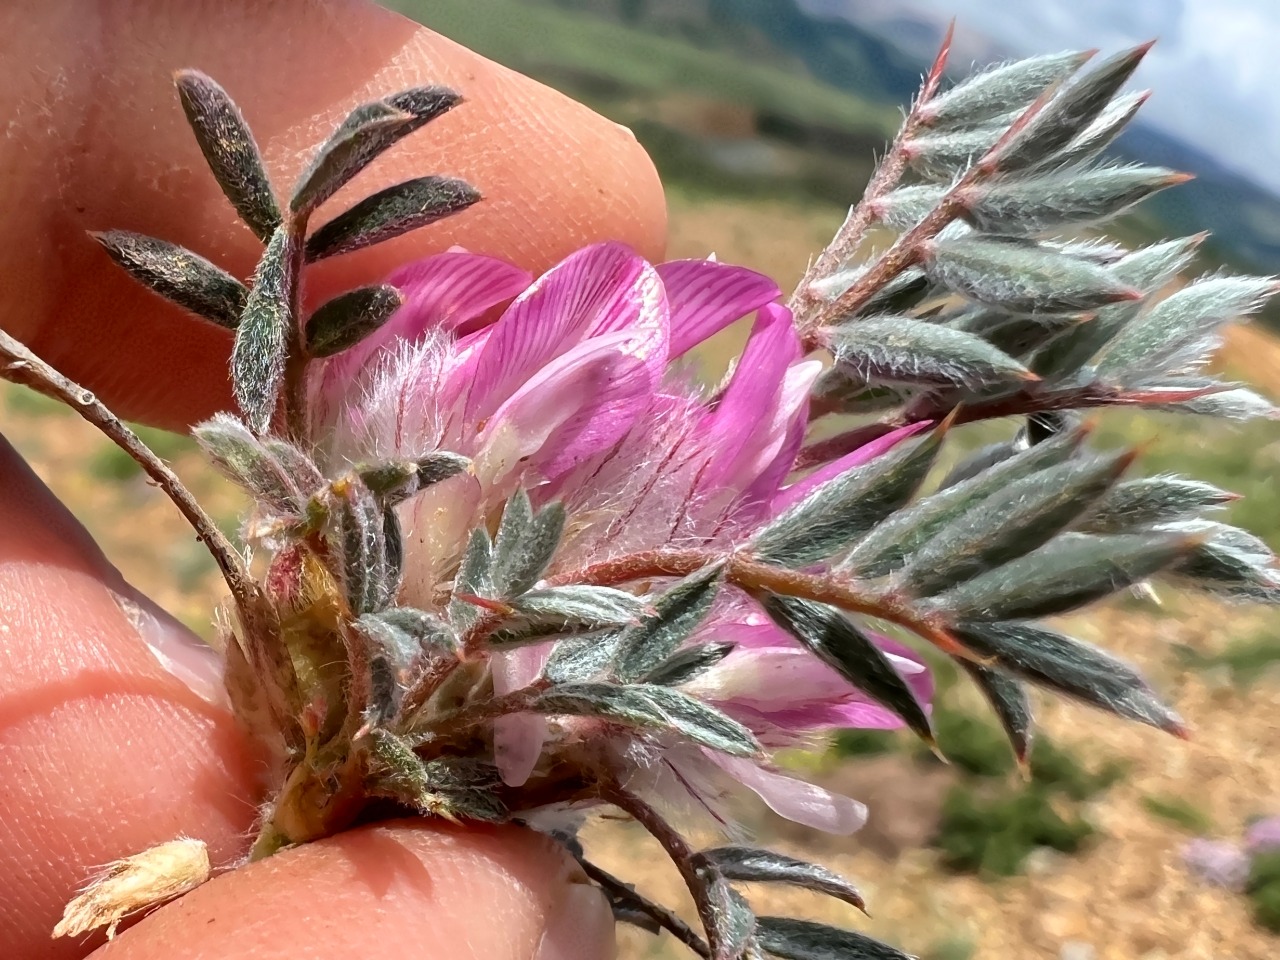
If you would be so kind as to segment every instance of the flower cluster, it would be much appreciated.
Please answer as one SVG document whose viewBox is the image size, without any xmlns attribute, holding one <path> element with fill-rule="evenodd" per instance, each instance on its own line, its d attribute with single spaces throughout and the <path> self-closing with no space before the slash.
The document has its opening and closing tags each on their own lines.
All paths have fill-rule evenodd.
<svg viewBox="0 0 1280 960">
<path fill-rule="evenodd" d="M 1029 684 L 1183 736 L 1183 724 L 1129 664 L 1035 622 L 1155 578 L 1254 602 L 1280 599 L 1274 556 L 1257 538 L 1212 517 L 1233 495 L 1184 476 L 1127 477 L 1136 452 L 1094 450 L 1079 409 L 1120 405 L 1241 418 L 1275 413 L 1261 397 L 1198 372 L 1224 324 L 1256 311 L 1277 288 L 1273 279 L 1211 275 L 1164 293 L 1193 257 L 1197 237 L 1131 249 L 1073 236 L 1183 178 L 1165 170 L 1096 161 L 1145 98 L 1119 92 L 1147 50 L 1140 46 L 1081 74 L 1087 54 L 1060 54 L 1000 66 L 941 92 L 945 48 L 865 195 L 789 299 L 763 275 L 708 259 L 651 264 L 616 243 L 581 249 L 538 278 L 498 260 L 454 248 L 300 315 L 298 290 L 307 263 L 381 241 L 466 209 L 480 194 L 450 177 L 424 177 L 383 190 L 313 231 L 310 215 L 376 156 L 460 101 L 441 87 L 413 89 L 357 108 L 319 150 L 286 204 L 278 203 L 241 116 L 223 90 L 198 72 L 179 73 L 179 94 L 214 174 L 265 250 L 248 285 L 181 247 L 117 230 L 98 237 L 113 258 L 159 294 L 236 334 L 230 372 L 241 416 L 220 415 L 194 432 L 218 468 L 253 497 L 244 538 L 268 559 L 260 579 L 155 457 L 94 404 L 80 406 L 143 462 L 193 522 L 221 565 L 231 592 L 223 639 L 228 694 L 240 719 L 274 756 L 276 779 L 250 858 L 333 834 L 377 810 L 526 824 L 559 837 L 627 921 L 670 932 L 703 957 L 905 957 L 857 932 L 753 912 L 736 881 L 788 882 L 862 905 L 857 889 L 822 867 L 736 844 L 694 851 L 676 823 L 692 812 L 732 839 L 726 798 L 742 784 L 785 818 L 842 834 L 861 826 L 864 807 L 779 770 L 773 752 L 841 727 L 908 728 L 932 745 L 930 678 L 920 643 L 955 661 L 987 697 L 1023 763 L 1034 733 Z M 662 843 L 688 885 L 704 929 L 700 934 L 592 863 L 576 837 L 585 817 L 607 806 L 626 812 Z M 717 384 L 700 383 L 691 354 L 711 336 L 749 316 L 752 330 L 732 370 Z M 939 450 L 962 423 L 1014 419 L 1009 438 L 972 453 L 939 478 Z M 17 344 L 0 342 L 24 378 L 71 400 L 80 394 Z M 66 933 L 120 919 L 98 887 L 69 909 Z M 871 225 L 901 231 L 888 249 L 865 261 L 857 254 Z"/>
</svg>

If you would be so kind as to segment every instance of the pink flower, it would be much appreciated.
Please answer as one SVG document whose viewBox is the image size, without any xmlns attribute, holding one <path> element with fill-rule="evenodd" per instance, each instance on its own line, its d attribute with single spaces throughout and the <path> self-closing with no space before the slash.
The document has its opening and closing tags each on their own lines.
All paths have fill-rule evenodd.
<svg viewBox="0 0 1280 960">
<path fill-rule="evenodd" d="M 1187 843 L 1182 850 L 1183 859 L 1200 878 L 1211 884 L 1234 890 L 1242 890 L 1247 880 L 1250 867 L 1250 858 L 1239 846 L 1225 841 L 1197 838 Z"/>
<path fill-rule="evenodd" d="M 567 534 L 551 568 L 554 574 L 638 550 L 696 545 L 731 548 L 816 485 L 889 449 L 923 425 L 897 432 L 788 487 L 807 425 L 809 388 L 822 367 L 805 353 L 773 281 L 748 270 L 704 259 L 652 265 L 619 244 L 602 244 L 574 253 L 536 280 L 508 263 L 463 252 L 448 252 L 410 265 L 388 279 L 405 293 L 405 306 L 369 341 L 325 363 L 313 383 L 314 435 L 325 439 L 321 456 L 328 468 L 379 457 L 417 457 L 442 448 L 471 457 L 474 470 L 423 491 L 400 508 L 406 546 L 405 603 L 429 609 L 447 591 L 471 528 L 491 522 L 512 492 L 523 486 L 538 504 L 560 499 L 568 512 Z M 842 726 L 896 727 L 901 724 L 742 601 L 713 614 L 694 642 L 734 641 L 738 649 L 685 688 L 753 728 L 767 745 L 777 745 Z M 862 820 L 847 801 L 747 762 L 716 756 L 716 762 L 790 816 L 838 830 L 853 830 Z M 719 391 L 695 387 L 686 356 L 691 349 L 753 311 L 755 322 L 738 364 Z M 504 780 L 522 784 L 536 765 L 548 728 L 544 719 L 524 714 L 502 718 L 496 727 L 495 752 Z M 493 680 L 498 695 L 535 680 L 549 651 L 546 644 L 494 656 Z M 904 647 L 880 640 L 923 703 L 933 692 L 923 664 Z"/>
<path fill-rule="evenodd" d="M 1244 840 L 1245 849 L 1251 856 L 1280 851 L 1280 816 L 1269 816 L 1255 821 L 1247 829 Z"/>
</svg>

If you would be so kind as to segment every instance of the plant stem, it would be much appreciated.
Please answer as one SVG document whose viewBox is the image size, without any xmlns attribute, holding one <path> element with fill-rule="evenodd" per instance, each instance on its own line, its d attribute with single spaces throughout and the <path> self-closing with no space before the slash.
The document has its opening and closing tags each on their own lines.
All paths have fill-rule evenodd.
<svg viewBox="0 0 1280 960">
<path fill-rule="evenodd" d="M 706 942 L 675 913 L 639 894 L 621 880 L 586 859 L 579 859 L 578 862 L 587 876 L 616 898 L 624 899 L 642 911 L 660 927 L 666 930 L 698 956 L 707 960 L 711 957 L 710 949 Z"/>
<path fill-rule="evenodd" d="M 718 955 L 719 938 L 714 906 L 705 895 L 706 884 L 696 871 L 693 860 L 694 852 L 685 839 L 664 820 L 660 814 L 638 797 L 615 785 L 608 785 L 604 791 L 602 798 L 627 813 L 659 842 L 675 864 L 693 899 L 709 942 L 711 956 Z"/>
<path fill-rule="evenodd" d="M 893 189 L 899 182 L 908 162 L 906 145 L 922 123 L 922 108 L 937 92 L 949 54 L 954 30 L 954 20 L 948 29 L 938 53 L 904 122 L 885 157 L 876 168 L 859 202 L 851 210 L 832 241 L 808 269 L 792 296 L 788 306 L 797 314 L 799 331 L 807 346 L 811 347 L 810 338 L 822 324 L 816 320 L 811 322 L 805 314 L 820 303 L 809 287 L 816 280 L 832 273 L 851 258 L 860 244 L 874 216 L 874 201 Z"/>
<path fill-rule="evenodd" d="M 601 562 L 548 580 L 549 585 L 588 584 L 611 586 L 658 577 L 684 577 L 714 563 L 725 562 L 726 579 L 749 594 L 768 592 L 825 603 L 849 612 L 875 617 L 907 628 L 949 654 L 973 660 L 975 655 L 956 640 L 946 628 L 946 620 L 938 614 L 918 614 L 902 597 L 860 587 L 850 579 L 827 574 L 811 574 L 774 566 L 741 554 L 726 556 L 709 550 L 690 549 L 686 550 L 656 550 L 633 554 Z"/>
<path fill-rule="evenodd" d="M 120 447 L 141 467 L 180 510 L 215 560 L 231 592 L 242 605 L 257 597 L 258 591 L 240 555 L 169 467 L 144 444 L 142 440 L 89 391 L 60 374 L 21 343 L 0 331 L 0 376 L 9 381 L 26 386 L 66 404 Z"/>
</svg>

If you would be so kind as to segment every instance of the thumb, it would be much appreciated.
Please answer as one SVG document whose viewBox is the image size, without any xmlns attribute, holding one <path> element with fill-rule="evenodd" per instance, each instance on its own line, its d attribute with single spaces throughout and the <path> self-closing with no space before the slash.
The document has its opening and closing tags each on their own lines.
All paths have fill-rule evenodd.
<svg viewBox="0 0 1280 960">
<path fill-rule="evenodd" d="M 318 145 L 354 105 L 417 85 L 444 84 L 463 95 L 464 103 L 389 151 L 315 214 L 317 227 L 362 197 L 402 180 L 433 173 L 461 177 L 480 191 L 483 201 L 440 224 L 308 269 L 306 299 L 312 305 L 353 286 L 380 281 L 399 264 L 457 244 L 540 271 L 578 247 L 600 240 L 623 240 L 651 258 L 662 252 L 666 216 L 660 184 L 644 151 L 624 129 L 544 86 L 499 66 L 367 0 L 131 0 L 5 0 L 0 5 L 0 113 L 8 124 L 0 142 L 4 187 L 0 194 L 0 325 L 125 417 L 176 429 L 231 405 L 226 362 L 229 332 L 186 316 L 123 275 L 85 231 L 123 228 L 189 247 L 242 279 L 250 274 L 262 247 L 237 218 L 204 164 L 176 97 L 171 74 L 188 66 L 210 74 L 238 102 L 258 141 L 275 190 L 286 193 Z"/>
<path fill-rule="evenodd" d="M 168 960 L 176 955 L 198 960 L 333 960 L 375 956 L 389 960 L 427 955 L 459 960 L 609 960 L 615 955 L 614 921 L 606 900 L 553 840 L 532 832 L 513 828 L 453 830 L 426 822 L 401 821 L 366 827 L 283 852 L 212 881 L 145 918 L 92 956 L 106 960 Z"/>
</svg>

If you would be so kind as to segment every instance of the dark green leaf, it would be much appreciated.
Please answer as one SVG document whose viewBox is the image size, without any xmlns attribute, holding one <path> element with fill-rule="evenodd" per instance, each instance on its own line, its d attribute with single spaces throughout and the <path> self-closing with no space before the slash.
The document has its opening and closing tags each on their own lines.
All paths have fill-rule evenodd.
<svg viewBox="0 0 1280 960">
<path fill-rule="evenodd" d="M 486 530 L 478 527 L 471 532 L 467 547 L 455 578 L 453 593 L 486 597 L 491 591 L 491 576 L 493 544 Z M 450 599 L 448 608 L 449 620 L 460 633 L 469 629 L 479 617 L 480 612 L 477 606 L 456 596 Z"/>
<path fill-rule="evenodd" d="M 561 541 L 564 529 L 565 513 L 562 503 L 551 503 L 535 514 L 526 491 L 519 489 L 507 502 L 498 532 L 494 550 L 493 585 L 501 598 L 513 598 L 530 589 L 544 573 Z"/>
<path fill-rule="evenodd" d="M 839 875 L 821 866 L 762 848 L 743 846 L 726 846 L 704 851 L 697 855 L 699 859 L 708 861 L 727 879 L 732 881 L 785 883 L 834 897 L 865 911 L 864 899 L 853 884 Z"/>
<path fill-rule="evenodd" d="M 932 727 L 927 713 L 884 652 L 844 614 L 828 606 L 799 598 L 768 594 L 761 600 L 765 610 L 773 620 L 818 658 L 832 667 L 855 687 L 902 719 L 907 726 L 927 743 L 934 743 Z"/>
<path fill-rule="evenodd" d="M 175 73 L 175 81 L 184 112 L 207 162 L 221 188 L 241 218 L 265 243 L 281 224 L 281 217 L 255 141 L 238 108 L 225 91 L 209 77 L 195 70 L 183 70 Z"/>
<path fill-rule="evenodd" d="M 957 663 L 967 672 L 991 705 L 1008 737 L 1019 765 L 1026 768 L 1034 735 L 1034 720 L 1030 699 L 1024 686 L 1015 679 L 1001 672 L 964 659 L 956 659 Z"/>
<path fill-rule="evenodd" d="M 1142 527 L 1192 518 L 1209 509 L 1222 506 L 1236 499 L 1235 495 L 1210 484 L 1176 476 L 1156 476 L 1125 481 L 1109 492 L 1089 514 L 1080 527 L 1083 532 L 1100 533 L 1119 533 Z"/>
<path fill-rule="evenodd" d="M 509 602 L 517 612 L 533 617 L 561 621 L 564 630 L 593 629 L 637 623 L 649 608 L 644 600 L 631 593 L 613 588 L 590 585 L 569 585 L 527 591 Z"/>
<path fill-rule="evenodd" d="M 670 688 L 644 685 L 622 686 L 610 683 L 570 683 L 555 686 L 542 695 L 531 707 L 534 711 L 555 715 L 578 715 L 603 717 L 634 726 L 663 729 L 676 732 L 702 745 L 736 756 L 754 756 L 760 752 L 760 745 L 748 729 L 719 711 L 695 699 Z"/>
<path fill-rule="evenodd" d="M 256 501 L 282 513 L 300 515 L 307 498 L 296 482 L 296 477 L 237 419 L 227 414 L 219 414 L 191 430 L 194 437 L 221 473 L 253 495 Z"/>
<path fill-rule="evenodd" d="M 417 460 L 391 460 L 367 464 L 356 464 L 352 470 L 384 505 L 397 505 L 420 490 L 456 475 L 469 467 L 470 459 L 445 451 L 438 451 Z"/>
<path fill-rule="evenodd" d="M 1009 622 L 1005 623 L 961 623 L 953 631 L 975 653 L 993 659 L 996 667 L 1104 710 L 1180 735 L 1185 732 L 1180 718 L 1160 702 L 1145 681 L 1127 664 L 1098 649 L 1033 624 Z"/>
<path fill-rule="evenodd" d="M 306 259 L 312 261 L 357 250 L 392 238 L 435 222 L 465 209 L 481 199 L 480 194 L 463 181 L 446 177 L 428 176 L 398 184 L 366 198 L 316 230 L 306 241 Z"/>
<path fill-rule="evenodd" d="M 248 297 L 248 289 L 232 276 L 193 252 L 165 241 L 126 231 L 114 230 L 90 234 L 123 269 L 152 291 L 194 314 L 228 329 L 237 328 Z"/>
<path fill-rule="evenodd" d="M 354 109 L 319 150 L 308 169 L 299 180 L 291 201 L 291 209 L 297 216 L 306 216 L 331 196 L 379 155 L 409 134 L 461 102 L 460 96 L 444 87 L 419 87 L 360 106 Z"/>
<path fill-rule="evenodd" d="M 653 602 L 655 613 L 644 617 L 639 625 L 625 630 L 621 639 L 615 669 L 616 676 L 624 682 L 633 682 L 657 667 L 669 657 L 689 638 L 705 619 L 715 600 L 722 580 L 723 568 L 719 565 L 711 565 L 674 584 Z"/>
<path fill-rule="evenodd" d="M 943 425 L 919 440 L 905 442 L 888 453 L 819 485 L 804 498 L 767 524 L 756 536 L 752 547 L 764 562 L 793 567 L 803 567 L 829 557 L 853 544 L 910 499 L 923 481 L 933 463 L 946 431 Z"/>
<path fill-rule="evenodd" d="M 554 684 L 575 683 L 597 679 L 609 670 L 617 656 L 622 634 L 618 629 L 602 632 L 595 632 L 582 636 L 571 636 L 563 638 L 556 643 L 543 670 L 543 677 Z"/>
<path fill-rule="evenodd" d="M 1168 567 L 1189 554 L 1197 544 L 1197 538 L 1184 535 L 1155 533 L 1100 537 L 1080 535 L 1065 536 L 1009 564 L 983 574 L 935 598 L 935 606 L 959 619 L 988 621 L 1033 618 L 1064 613 L 1138 583 Z"/>
<path fill-rule="evenodd" d="M 804 920 L 780 917 L 764 916 L 757 918 L 756 939 L 763 950 L 784 960 L 915 960 L 908 955 L 890 946 L 859 933 Z"/>
<path fill-rule="evenodd" d="M 331 542 L 341 559 L 340 569 L 347 603 L 357 616 L 382 610 L 394 599 L 399 587 L 399 571 L 390 564 L 383 510 L 365 486 L 356 480 L 350 479 L 334 486 L 337 528 Z"/>
<path fill-rule="evenodd" d="M 380 285 L 354 289 L 326 302 L 313 313 L 306 323 L 304 337 L 304 350 L 313 357 L 327 357 L 341 352 L 355 345 L 375 331 L 403 305 L 403 296 L 394 286 Z"/>
<path fill-rule="evenodd" d="M 255 271 L 250 292 L 237 330 L 231 358 L 231 379 L 236 400 L 251 429 L 258 434 L 265 433 L 274 412 L 283 376 L 290 338 L 293 333 L 295 286 L 297 282 L 296 238 L 282 226 L 272 236 Z"/>
<path fill-rule="evenodd" d="M 697 644 L 678 651 L 639 680 L 644 683 L 668 686 L 679 686 L 696 678 L 722 660 L 736 648 L 736 644 L 729 642 L 711 642 Z"/>
<path fill-rule="evenodd" d="M 898 586 L 915 596 L 930 596 L 1039 548 L 1097 502 L 1114 484 L 1133 461 L 1133 453 L 1126 452 L 1116 455 L 1072 460 L 1009 482 L 936 531 L 911 558 L 899 576 Z"/>
<path fill-rule="evenodd" d="M 378 645 L 390 651 L 394 651 L 397 662 L 407 665 L 420 654 L 431 656 L 456 653 L 458 645 L 457 637 L 446 623 L 428 612 L 408 607 L 393 607 L 361 616 L 357 622 L 372 637 L 376 637 Z"/>
</svg>

